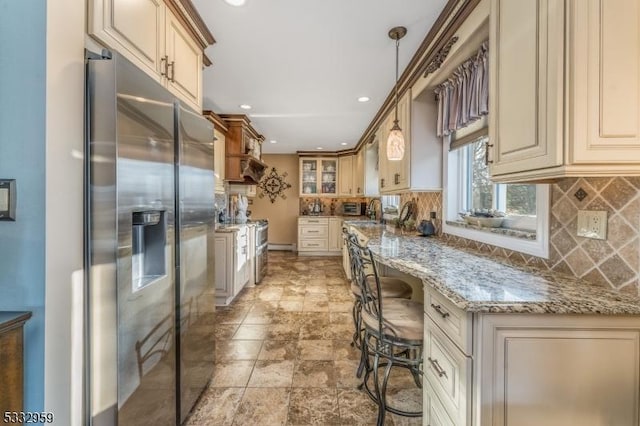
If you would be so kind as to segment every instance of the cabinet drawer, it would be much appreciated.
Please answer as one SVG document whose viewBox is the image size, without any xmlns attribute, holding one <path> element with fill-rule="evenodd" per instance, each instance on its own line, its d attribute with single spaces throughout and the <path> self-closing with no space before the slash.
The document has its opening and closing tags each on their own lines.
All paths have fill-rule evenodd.
<svg viewBox="0 0 640 426">
<path fill-rule="evenodd" d="M 424 365 L 425 376 L 451 417 L 457 420 L 455 424 L 464 424 L 468 418 L 468 405 L 471 401 L 471 358 L 467 357 L 456 347 L 450 341 L 427 315 L 425 316 Z"/>
<path fill-rule="evenodd" d="M 328 238 L 328 225 L 306 225 L 299 228 L 299 234 L 300 238 Z"/>
<path fill-rule="evenodd" d="M 316 239 L 318 240 L 310 239 L 300 240 L 299 250 L 302 251 L 306 250 L 309 251 L 320 251 L 328 249 L 328 241 L 325 239 Z"/>
<path fill-rule="evenodd" d="M 425 312 L 458 347 L 468 356 L 472 356 L 472 314 L 468 313 L 457 307 L 436 290 L 432 288 L 426 288 L 425 302 Z"/>
<path fill-rule="evenodd" d="M 328 218 L 324 217 L 326 218 L 314 217 L 316 218 L 299 218 L 298 221 L 299 225 L 328 225 Z"/>
<path fill-rule="evenodd" d="M 456 426 L 456 423 L 452 420 L 436 395 L 436 393 L 426 380 L 423 385 L 423 424 L 431 426 Z"/>
</svg>

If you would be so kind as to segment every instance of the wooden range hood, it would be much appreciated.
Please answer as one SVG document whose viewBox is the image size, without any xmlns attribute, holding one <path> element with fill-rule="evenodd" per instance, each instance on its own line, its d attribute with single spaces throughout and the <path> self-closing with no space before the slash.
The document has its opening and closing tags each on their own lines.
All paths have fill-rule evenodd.
<svg viewBox="0 0 640 426">
<path fill-rule="evenodd" d="M 267 169 L 267 165 L 261 161 L 262 145 L 265 138 L 252 127 L 250 119 L 246 115 L 238 114 L 222 114 L 218 117 L 223 120 L 226 125 L 225 160 L 225 181 L 234 184 L 238 184 L 253 185 L 258 184 Z M 205 111 L 204 115 L 212 115 L 211 111 Z"/>
</svg>

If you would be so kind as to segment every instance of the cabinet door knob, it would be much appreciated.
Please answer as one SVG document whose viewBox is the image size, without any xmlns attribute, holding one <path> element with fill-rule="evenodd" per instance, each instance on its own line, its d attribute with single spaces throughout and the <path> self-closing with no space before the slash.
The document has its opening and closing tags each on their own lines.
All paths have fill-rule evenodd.
<svg viewBox="0 0 640 426">
<path fill-rule="evenodd" d="M 394 184 L 398 185 L 400 182 L 400 175 L 399 173 L 395 173 L 394 176 Z"/>
<path fill-rule="evenodd" d="M 381 185 L 381 188 L 384 188 L 385 186 L 385 180 L 383 177 L 380 181 Z"/>
</svg>

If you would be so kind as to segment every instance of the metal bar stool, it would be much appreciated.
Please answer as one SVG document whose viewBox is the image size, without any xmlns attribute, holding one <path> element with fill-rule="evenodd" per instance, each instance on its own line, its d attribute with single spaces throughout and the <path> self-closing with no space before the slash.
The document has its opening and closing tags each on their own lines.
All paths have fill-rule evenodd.
<svg viewBox="0 0 640 426">
<path fill-rule="evenodd" d="M 343 227 L 343 236 L 347 244 L 350 237 L 356 245 L 347 245 L 350 264 L 351 274 L 351 290 L 355 298 L 352 313 L 355 329 L 352 339 L 351 345 L 356 347 L 361 350 L 364 332 L 361 319 L 362 293 L 355 279 L 357 275 L 357 268 L 361 267 L 370 274 L 367 279 L 371 281 L 370 285 L 372 289 L 377 287 L 373 283 L 374 278 L 371 270 L 368 265 L 369 262 L 365 259 L 363 265 L 359 265 L 355 255 L 352 255 L 352 250 L 357 249 L 358 243 L 357 237 L 354 233 L 349 233 L 347 229 Z M 411 286 L 400 278 L 379 276 L 381 294 L 383 298 L 394 298 L 411 299 L 413 291 Z M 361 361 L 356 373 L 357 377 L 361 377 L 365 366 L 365 352 L 362 352 Z"/>
<path fill-rule="evenodd" d="M 349 236 L 347 242 L 356 265 L 353 271 L 361 292 L 361 318 L 364 329 L 362 348 L 365 371 L 365 376 L 361 385 L 379 406 L 377 425 L 383 426 L 387 411 L 403 416 L 414 417 L 422 416 L 422 411 L 404 411 L 387 404 L 386 393 L 392 367 L 401 367 L 409 370 L 417 386 L 422 387 L 421 375 L 424 321 L 422 304 L 405 299 L 378 297 L 382 293 L 381 282 L 373 257 L 369 249 L 360 245 L 355 237 Z M 368 379 L 373 374 L 374 392 L 369 388 Z M 372 272 L 368 274 L 364 267 L 366 263 Z M 370 366 L 369 355 L 373 355 L 373 365 Z M 379 371 L 383 367 L 382 383 Z"/>
</svg>

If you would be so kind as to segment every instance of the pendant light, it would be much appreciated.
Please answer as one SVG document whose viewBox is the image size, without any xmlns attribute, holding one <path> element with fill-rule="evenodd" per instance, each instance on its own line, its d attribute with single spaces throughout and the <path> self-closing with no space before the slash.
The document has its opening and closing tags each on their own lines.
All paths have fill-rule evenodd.
<svg viewBox="0 0 640 426">
<path fill-rule="evenodd" d="M 405 142 L 403 133 L 399 125 L 398 116 L 398 66 L 399 44 L 399 40 L 405 36 L 407 31 L 405 27 L 399 26 L 391 29 L 388 34 L 390 38 L 396 41 L 396 59 L 395 68 L 396 72 L 395 87 L 395 116 L 394 123 L 387 140 L 387 147 L 386 151 L 388 160 L 393 161 L 398 161 L 403 160 L 405 148 Z"/>
</svg>

